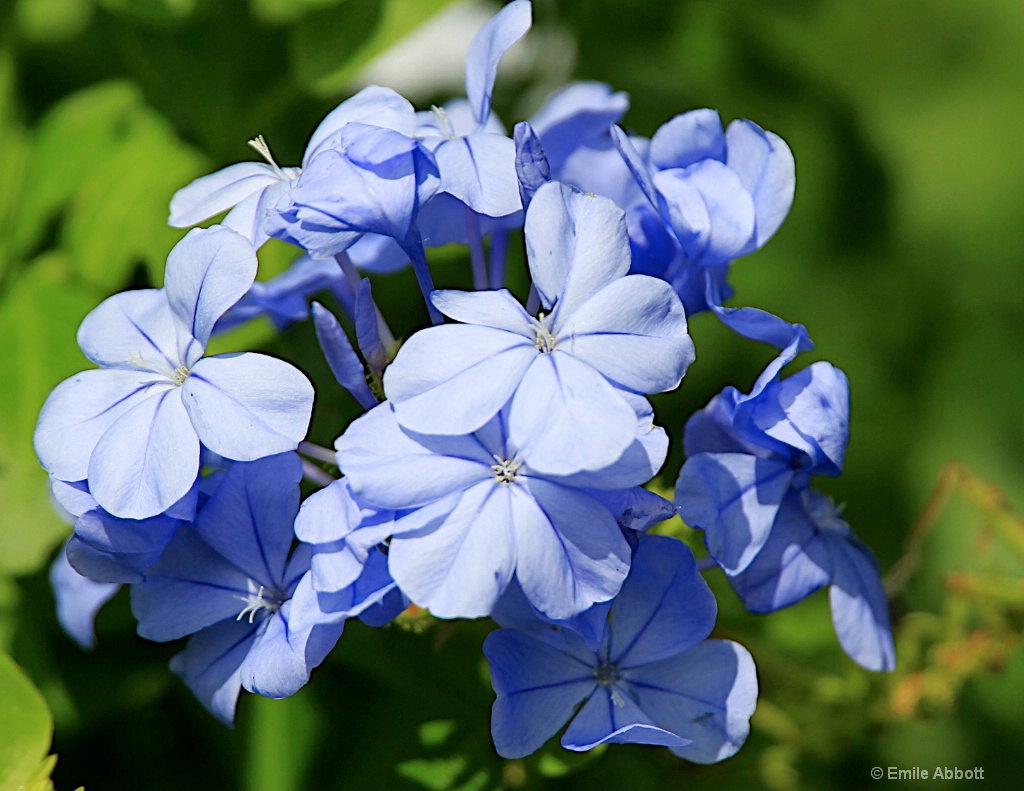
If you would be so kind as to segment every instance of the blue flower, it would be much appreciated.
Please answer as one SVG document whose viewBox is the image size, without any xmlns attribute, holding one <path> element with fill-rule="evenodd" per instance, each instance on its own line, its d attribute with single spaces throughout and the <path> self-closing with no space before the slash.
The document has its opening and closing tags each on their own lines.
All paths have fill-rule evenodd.
<svg viewBox="0 0 1024 791">
<path fill-rule="evenodd" d="M 251 286 L 256 272 L 256 256 L 250 243 L 232 230 L 218 226 L 190 232 L 169 254 L 164 288 L 129 291 L 110 297 L 87 316 L 78 331 L 78 343 L 88 358 L 101 367 L 66 379 L 51 393 L 41 411 L 34 438 L 36 452 L 44 468 L 57 479 L 74 482 L 88 479 L 89 491 L 103 509 L 118 518 L 143 519 L 163 513 L 191 490 L 199 474 L 200 444 L 229 459 L 249 460 L 295 448 L 304 435 L 311 415 L 313 389 L 305 377 L 289 364 L 260 354 L 248 353 L 202 357 L 215 323 Z"/>
<path fill-rule="evenodd" d="M 504 226 L 520 225 L 522 206 L 517 188 L 514 145 L 501 123 L 491 111 L 491 96 L 499 63 L 504 53 L 531 28 L 532 5 L 528 0 L 514 0 L 499 11 L 475 36 L 468 51 L 465 69 L 466 99 L 452 101 L 441 108 L 419 113 L 416 134 L 436 157 L 441 180 L 438 192 L 425 206 L 420 222 L 423 239 L 431 245 L 468 241 L 467 218 L 476 223 L 482 218 L 501 221 Z"/>
<path fill-rule="evenodd" d="M 606 199 L 582 194 L 562 184 L 549 183 L 537 190 L 526 219 L 526 238 L 530 269 L 545 312 L 532 318 L 507 291 L 468 292 L 442 291 L 434 293 L 433 302 L 444 314 L 465 323 L 428 328 L 410 337 L 384 374 L 384 388 L 402 426 L 418 433 L 463 435 L 480 428 L 508 403 L 509 437 L 535 470 L 562 475 L 605 468 L 615 462 L 634 440 L 635 414 L 624 394 L 661 392 L 676 388 L 694 355 L 681 303 L 665 281 L 641 276 L 625 276 L 629 266 L 629 249 L 622 212 Z"/>
<path fill-rule="evenodd" d="M 299 503 L 300 462 L 296 454 L 281 454 L 256 461 L 232 465 L 191 526 L 181 526 L 159 560 L 147 570 L 144 580 L 132 585 L 131 598 L 140 636 L 163 642 L 193 634 L 185 650 L 172 660 L 172 668 L 183 677 L 201 701 L 221 720 L 230 724 L 240 688 L 269 697 L 285 697 L 298 690 L 340 637 L 346 619 L 379 602 L 394 587 L 381 562 L 364 568 L 365 583 L 356 597 L 351 586 L 346 595 L 324 607 L 311 583 L 308 546 L 302 545 L 288 558 L 294 538 L 293 525 Z"/>
<path fill-rule="evenodd" d="M 872 670 L 891 670 L 895 661 L 888 609 L 875 559 L 856 538 L 829 498 L 808 488 L 813 475 L 838 475 L 842 469 L 848 438 L 849 388 L 843 372 L 821 361 L 782 381 L 778 371 L 796 354 L 796 341 L 763 373 L 748 396 L 728 388 L 688 421 L 685 434 L 686 460 L 675 488 L 680 515 L 690 526 L 704 530 L 708 549 L 748 608 L 763 613 L 794 604 L 822 586 L 829 585 L 833 619 L 843 649 L 860 664 Z"/>
<path fill-rule="evenodd" d="M 89 649 L 93 648 L 96 641 L 94 621 L 99 609 L 117 593 L 122 585 L 114 582 L 98 582 L 79 573 L 68 560 L 64 545 L 49 569 L 49 580 L 55 597 L 58 622 L 67 634 L 73 638 L 82 648 Z"/>
<path fill-rule="evenodd" d="M 569 617 L 615 595 L 628 569 L 629 550 L 617 521 L 628 507 L 614 512 L 590 491 L 628 489 L 650 479 L 662 465 L 668 445 L 663 430 L 652 427 L 650 410 L 643 398 L 636 397 L 631 447 L 608 469 L 569 476 L 552 476 L 534 468 L 510 435 L 507 413 L 501 412 L 473 434 L 461 436 L 427 436 L 402 429 L 387 401 L 352 423 L 336 443 L 338 461 L 354 498 L 375 508 L 411 511 L 395 523 L 388 551 L 389 568 L 400 589 L 415 603 L 444 618 L 486 616 L 515 575 L 531 604 L 552 617 Z"/>
<path fill-rule="evenodd" d="M 222 223 L 248 238 L 257 249 L 270 238 L 263 226 L 265 220 L 278 204 L 284 201 L 305 167 L 322 151 L 340 147 L 345 126 L 351 122 L 374 125 L 407 133 L 412 133 L 415 120 L 414 111 L 410 103 L 391 89 L 369 86 L 342 103 L 324 118 L 311 137 L 302 160 L 302 168 L 277 166 L 265 141 L 261 135 L 248 143 L 267 161 L 238 163 L 198 179 L 175 193 L 171 200 L 169 225 L 182 228 L 189 227 L 230 209 Z"/>
<path fill-rule="evenodd" d="M 609 609 L 602 607 L 574 622 L 542 620 L 524 606 L 506 602 L 496 616 L 505 628 L 490 634 L 483 645 L 497 698 L 492 709 L 492 734 L 498 754 L 513 759 L 533 753 L 571 719 L 560 743 L 568 749 L 586 750 L 603 743 L 641 743 L 668 746 L 675 755 L 706 764 L 731 756 L 745 741 L 757 696 L 756 674 L 750 654 L 735 642 L 707 639 L 715 623 L 716 604 L 687 547 L 677 540 L 661 536 L 642 536 L 628 578 Z M 597 644 L 584 638 L 598 624 Z"/>
</svg>

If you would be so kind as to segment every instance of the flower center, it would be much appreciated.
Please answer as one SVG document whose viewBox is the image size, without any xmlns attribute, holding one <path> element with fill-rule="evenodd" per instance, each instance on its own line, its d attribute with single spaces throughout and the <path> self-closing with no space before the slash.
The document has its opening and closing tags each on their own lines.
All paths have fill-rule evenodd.
<svg viewBox="0 0 1024 791">
<path fill-rule="evenodd" d="M 607 686 L 612 685 L 621 679 L 621 674 L 616 666 L 606 660 L 601 660 L 597 666 L 593 669 L 593 674 L 598 684 L 602 686 Z"/>
<path fill-rule="evenodd" d="M 176 386 L 182 386 L 189 373 L 189 369 L 185 366 L 180 366 L 175 369 L 172 379 Z"/>
<path fill-rule="evenodd" d="M 549 353 L 553 351 L 555 347 L 555 338 L 549 329 L 545 319 L 545 315 L 542 311 L 537 318 L 531 320 L 534 331 L 536 335 L 535 340 L 535 348 L 542 353 Z"/>
<path fill-rule="evenodd" d="M 240 621 L 247 617 L 249 624 L 254 623 L 256 616 L 261 610 L 265 610 L 270 614 L 276 613 L 287 599 L 286 595 L 276 589 L 268 589 L 264 586 L 260 585 L 256 593 L 250 592 L 248 596 L 235 596 L 241 601 L 245 602 L 245 606 L 236 617 L 236 621 Z"/>
<path fill-rule="evenodd" d="M 503 459 L 498 455 L 494 453 L 493 457 L 497 463 L 492 465 L 491 468 L 494 473 L 496 481 L 502 484 L 508 485 L 513 483 L 522 466 L 522 462 L 512 459 Z"/>
<path fill-rule="evenodd" d="M 455 134 L 454 130 L 447 112 L 441 107 L 434 105 L 431 109 L 437 119 L 440 130 L 444 137 L 450 140 L 458 139 L 459 136 Z"/>
</svg>

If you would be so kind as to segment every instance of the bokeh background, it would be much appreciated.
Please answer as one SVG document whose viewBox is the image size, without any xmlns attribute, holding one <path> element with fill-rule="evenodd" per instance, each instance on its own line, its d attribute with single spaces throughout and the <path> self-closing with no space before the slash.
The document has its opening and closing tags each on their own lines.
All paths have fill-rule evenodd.
<svg viewBox="0 0 1024 791">
<path fill-rule="evenodd" d="M 61 789 L 280 791 L 300 789 L 766 788 L 957 787 L 958 781 L 872 781 L 871 767 L 984 769 L 987 787 L 1011 788 L 1023 773 L 1024 620 L 1024 420 L 1024 4 L 1017 0 L 535 0 L 535 30 L 502 62 L 494 106 L 509 126 L 534 112 L 547 93 L 572 78 L 603 80 L 632 97 L 624 127 L 645 136 L 680 111 L 706 106 L 755 121 L 785 138 L 796 155 L 798 188 L 791 216 L 764 250 L 733 266 L 734 304 L 759 306 L 807 326 L 818 347 L 797 364 L 825 358 L 847 371 L 852 387 L 852 439 L 843 476 L 822 484 L 878 558 L 892 595 L 900 667 L 884 677 L 861 670 L 842 654 L 833 635 L 824 593 L 770 618 L 745 615 L 720 575 L 709 575 L 720 601 L 719 633 L 747 644 L 758 663 L 762 693 L 748 742 L 736 757 L 710 768 L 688 764 L 655 747 L 615 746 L 579 756 L 552 746 L 526 761 L 503 762 L 494 755 L 487 730 L 491 694 L 480 650 L 487 623 L 437 623 L 421 616 L 379 631 L 353 624 L 309 686 L 286 702 L 243 697 L 233 731 L 216 723 L 165 666 L 178 646 L 146 643 L 135 636 L 127 600 L 120 595 L 99 615 L 97 648 L 81 651 L 57 627 L 45 571 L 70 528 L 56 516 L 30 445 L 38 409 L 54 384 L 88 365 L 73 341 L 77 325 L 90 309 L 116 290 L 161 283 L 164 257 L 183 232 L 165 226 L 169 196 L 196 176 L 252 155 L 244 141 L 262 132 L 282 165 L 298 162 L 312 128 L 329 109 L 369 81 L 390 84 L 424 109 L 461 93 L 462 59 L 472 33 L 498 6 L 443 0 L 0 0 L 0 649 L 0 681 L 0 788 L 16 788 L 34 774 Z M 685 418 L 728 383 L 746 391 L 773 352 L 733 336 L 705 315 L 690 323 L 699 356 L 679 391 L 654 402 L 675 443 L 660 486 L 671 487 L 680 464 L 679 433 Z M 297 362 L 319 386 L 311 438 L 328 446 L 354 412 L 330 378 L 307 325 L 277 336 L 258 322 L 220 340 L 220 350 L 261 347 Z M 375 281 L 375 294 L 396 331 L 406 335 L 424 320 L 418 294 L 408 272 Z M 462 250 L 440 250 L 435 257 L 439 287 L 469 282 Z M 273 243 L 261 253 L 261 279 L 283 270 L 293 252 Z M 694 540 L 680 524 L 662 528 Z"/>
</svg>

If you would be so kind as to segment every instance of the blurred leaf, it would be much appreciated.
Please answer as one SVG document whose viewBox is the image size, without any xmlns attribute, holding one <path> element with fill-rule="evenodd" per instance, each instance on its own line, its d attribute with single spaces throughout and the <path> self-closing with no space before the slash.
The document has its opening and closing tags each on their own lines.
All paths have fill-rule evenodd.
<svg viewBox="0 0 1024 791">
<path fill-rule="evenodd" d="M 91 0 L 19 0 L 15 10 L 15 22 L 20 35 L 29 41 L 43 43 L 58 42 L 74 38 L 86 28 L 92 16 L 93 4 Z"/>
<path fill-rule="evenodd" d="M 52 720 L 43 697 L 14 661 L 4 652 L 0 652 L 0 789 L 15 789 L 37 779 L 40 766 L 47 754 L 52 736 Z M 47 767 L 52 769 L 52 762 Z"/>
<path fill-rule="evenodd" d="M 23 255 L 42 240 L 42 235 L 55 213 L 70 202 L 62 236 L 76 274 L 110 292 L 123 286 L 130 270 L 140 262 L 145 263 L 155 284 L 161 282 L 166 254 L 182 234 L 166 225 L 169 200 L 174 191 L 202 172 L 205 164 L 197 154 L 176 139 L 169 125 L 145 105 L 137 88 L 126 82 L 108 82 L 80 91 L 58 104 L 40 125 L 14 239 L 15 249 Z"/>
<path fill-rule="evenodd" d="M 0 571 L 21 574 L 37 569 L 68 530 L 50 504 L 47 475 L 39 466 L 32 451 L 32 438 L 39 411 L 49 391 L 63 379 L 87 366 L 75 342 L 76 327 L 96 302 L 95 296 L 79 285 L 67 282 L 67 261 L 57 253 L 38 262 L 0 298 L 0 337 L 4 337 L 6 373 L 0 385 L 0 413 L 4 418 L 0 426 L 0 500 L 4 508 L 4 517 L 0 524 Z"/>
<path fill-rule="evenodd" d="M 14 254 L 12 239 L 18 228 L 15 218 L 15 210 L 22 191 L 30 150 L 30 142 L 16 115 L 14 89 L 15 71 L 14 60 L 6 50 L 0 50 L 0 171 L 4 174 L 0 181 L 0 278 L 2 278 Z"/>
<path fill-rule="evenodd" d="M 250 0 L 253 15 L 258 18 L 267 22 L 277 24 L 294 22 L 307 12 L 313 10 L 336 5 L 344 0 Z"/>
<path fill-rule="evenodd" d="M 341 6 L 309 13 L 294 26 L 290 40 L 292 61 L 298 78 L 318 94 L 327 95 L 343 91 L 358 72 L 372 60 L 412 32 L 453 0 L 347 0 Z"/>
<path fill-rule="evenodd" d="M 197 5 L 197 0 L 97 0 L 98 5 L 114 13 L 144 22 L 159 24 L 171 23 L 186 17 L 194 11 Z"/>
</svg>

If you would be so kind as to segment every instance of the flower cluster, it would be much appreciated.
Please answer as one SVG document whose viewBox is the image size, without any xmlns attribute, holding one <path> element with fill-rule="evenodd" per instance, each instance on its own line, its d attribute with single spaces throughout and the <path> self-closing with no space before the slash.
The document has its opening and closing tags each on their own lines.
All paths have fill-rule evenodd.
<svg viewBox="0 0 1024 791">
<path fill-rule="evenodd" d="M 221 224 L 188 232 L 168 257 L 164 287 L 115 294 L 88 315 L 77 336 L 83 352 L 97 367 L 60 383 L 42 408 L 34 442 L 57 501 L 75 520 L 74 534 L 52 570 L 62 624 L 84 645 L 93 642 L 93 615 L 120 585 L 128 585 L 140 636 L 161 641 L 190 637 L 171 665 L 215 716 L 230 724 L 240 688 L 274 698 L 294 694 L 337 643 L 349 618 L 384 626 L 412 603 L 443 619 L 492 617 L 501 627 L 484 644 L 496 695 L 491 727 L 497 752 L 509 758 L 531 754 L 571 719 L 561 744 L 578 751 L 606 742 L 656 743 L 691 761 L 714 762 L 735 753 L 745 739 L 758 692 L 750 653 L 731 641 L 710 640 L 717 606 L 690 550 L 678 539 L 645 532 L 676 513 L 704 533 L 708 550 L 750 610 L 783 608 L 829 583 L 839 642 L 856 661 L 876 671 L 893 667 L 892 638 L 876 564 L 826 498 L 809 487 L 811 474 L 839 474 L 847 441 L 848 393 L 844 374 L 822 362 L 782 381 L 778 371 L 811 344 L 805 330 L 760 309 L 725 307 L 731 261 L 758 250 L 780 226 L 794 198 L 794 160 L 782 139 L 746 120 L 723 126 L 714 110 L 694 110 L 670 120 L 647 141 L 617 127 L 629 101 L 603 84 L 576 83 L 556 93 L 509 137 L 490 106 L 499 60 L 531 27 L 531 3 L 513 0 L 482 28 L 472 43 L 466 63 L 466 98 L 422 113 L 391 89 L 370 86 L 335 108 L 313 132 L 300 167 L 279 167 L 262 137 L 250 142 L 266 162 L 236 164 L 187 185 L 171 199 L 170 224 L 184 228 L 228 211 Z M 669 439 L 645 396 L 677 389 L 695 356 L 686 317 L 705 309 L 741 335 L 782 350 L 748 396 L 729 387 L 689 421 L 674 504 L 644 487 L 663 470 Z M 281 327 L 310 317 L 334 377 L 364 409 L 327 450 L 305 441 L 315 392 L 303 374 L 286 362 L 256 353 L 204 356 L 211 334 L 262 314 Z M 397 344 L 365 276 L 411 265 L 433 324 Z M 426 248 L 451 242 L 468 245 L 475 291 L 435 289 Z M 258 248 L 273 237 L 304 251 L 290 271 L 268 282 L 255 282 Z M 524 306 L 504 286 L 508 242 L 521 227 L 532 286 Z M 344 319 L 309 298 L 324 291 L 334 296 Z M 302 498 L 303 477 L 317 489 Z"/>
</svg>

